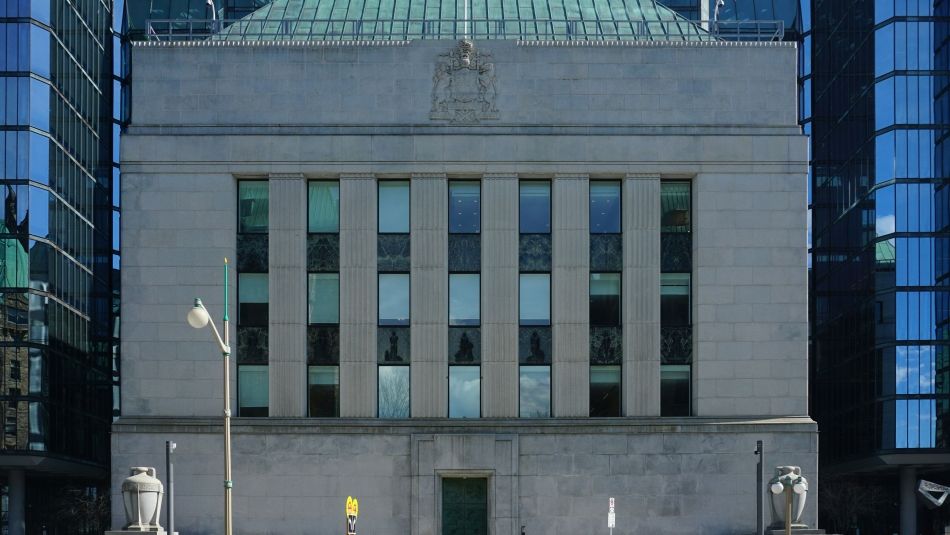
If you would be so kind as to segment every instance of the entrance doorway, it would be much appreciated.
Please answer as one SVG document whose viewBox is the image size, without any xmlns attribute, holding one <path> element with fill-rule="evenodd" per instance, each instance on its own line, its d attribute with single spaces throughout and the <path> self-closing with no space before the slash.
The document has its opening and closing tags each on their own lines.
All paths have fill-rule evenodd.
<svg viewBox="0 0 950 535">
<path fill-rule="evenodd" d="M 442 478 L 442 535 L 488 535 L 488 479 L 475 477 L 465 478 Z"/>
</svg>

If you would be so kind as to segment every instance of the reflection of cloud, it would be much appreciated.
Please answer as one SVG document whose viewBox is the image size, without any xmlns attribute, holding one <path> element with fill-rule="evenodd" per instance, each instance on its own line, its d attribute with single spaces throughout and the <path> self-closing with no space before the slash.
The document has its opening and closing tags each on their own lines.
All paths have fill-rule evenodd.
<svg viewBox="0 0 950 535">
<path fill-rule="evenodd" d="M 478 375 L 480 371 L 478 366 L 469 368 L 474 371 L 474 376 L 469 376 L 469 370 L 456 374 L 456 376 L 450 378 L 450 417 L 473 418 L 478 418 L 480 415 L 480 381 Z M 469 377 L 459 376 L 465 375 Z"/>
<path fill-rule="evenodd" d="M 876 222 L 876 234 L 880 236 L 893 233 L 895 232 L 895 215 L 886 215 L 884 216 L 877 217 Z"/>
<path fill-rule="evenodd" d="M 931 346 L 897 346 L 896 351 L 895 374 L 896 394 L 935 394 L 935 348 Z"/>
<path fill-rule="evenodd" d="M 550 393 L 550 377 L 545 372 L 528 374 L 522 373 L 520 380 L 520 411 L 522 417 L 546 417 L 550 416 L 550 405 L 549 401 Z"/>
</svg>

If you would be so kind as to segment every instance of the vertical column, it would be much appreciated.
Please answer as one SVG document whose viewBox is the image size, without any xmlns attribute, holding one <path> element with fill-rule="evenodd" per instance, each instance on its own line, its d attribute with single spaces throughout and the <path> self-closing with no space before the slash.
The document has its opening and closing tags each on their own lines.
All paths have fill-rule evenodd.
<svg viewBox="0 0 950 535">
<path fill-rule="evenodd" d="M 448 199 L 447 180 L 445 174 L 418 174 L 411 177 L 410 197 L 411 259 L 410 291 L 411 387 L 411 417 L 447 417 L 447 395 L 448 309 Z"/>
<path fill-rule="evenodd" d="M 519 182 L 516 174 L 493 174 L 482 177 L 482 258 L 481 263 L 482 287 L 482 416 L 487 417 L 518 417 L 518 296 Z"/>
<path fill-rule="evenodd" d="M 269 333 L 268 342 L 269 364 L 269 416 L 297 417 L 306 415 L 306 306 L 307 292 L 306 225 L 307 191 L 305 178 L 299 174 L 274 174 L 269 176 Z"/>
<path fill-rule="evenodd" d="M 584 175 L 556 175 L 552 183 L 552 254 L 552 325 L 553 331 L 552 408 L 554 417 L 589 417 L 589 210 L 588 177 Z"/>
<path fill-rule="evenodd" d="M 377 218 L 377 189 L 375 177 L 369 174 L 341 175 L 340 180 L 340 354 L 340 416 L 345 417 L 375 417 L 377 398 Z"/>
<path fill-rule="evenodd" d="M 25 535 L 25 513 L 26 489 L 25 474 L 23 470 L 12 470 L 8 472 L 9 498 L 8 525 L 9 535 Z"/>
<path fill-rule="evenodd" d="M 900 501 L 900 535 L 918 535 L 917 524 L 916 480 L 916 469 L 912 466 L 903 466 L 899 469 Z"/>
<path fill-rule="evenodd" d="M 660 199 L 661 187 L 659 175 L 638 174 L 625 177 L 623 191 L 623 249 L 624 255 L 623 278 L 623 384 L 624 416 L 660 416 L 660 230 Z"/>
</svg>

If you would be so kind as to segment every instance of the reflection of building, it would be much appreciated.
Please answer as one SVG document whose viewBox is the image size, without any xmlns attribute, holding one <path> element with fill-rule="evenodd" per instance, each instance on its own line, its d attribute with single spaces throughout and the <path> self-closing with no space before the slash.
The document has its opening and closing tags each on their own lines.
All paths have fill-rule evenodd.
<svg viewBox="0 0 950 535">
<path fill-rule="evenodd" d="M 113 123 L 113 49 L 120 41 L 112 36 L 112 2 L 34 0 L 4 3 L 0 11 L 0 34 L 5 54 L 0 63 L 0 194 L 4 198 L 0 232 L 0 403 L 4 423 L 0 439 L 0 488 L 4 533 L 88 533 L 97 528 L 86 519 L 64 517 L 56 504 L 66 488 L 89 496 L 107 484 L 113 379 L 112 293 L 114 241 L 111 190 L 118 176 L 113 167 L 113 142 L 117 139 L 118 125 Z"/>
<path fill-rule="evenodd" d="M 814 52 L 806 61 L 802 110 L 806 132 L 812 134 L 813 397 L 812 410 L 821 430 L 822 472 L 827 475 L 849 475 L 851 483 L 888 492 L 890 500 L 901 502 L 901 533 L 918 533 L 912 522 L 919 516 L 919 533 L 942 532 L 936 513 L 915 510 L 914 475 L 942 483 L 949 481 L 950 349 L 948 342 L 948 250 L 950 170 L 946 157 L 948 90 L 946 77 L 950 6 L 945 2 L 822 2 L 811 15 L 812 26 L 804 28 L 803 49 Z M 861 533 L 892 533 L 898 530 L 897 510 L 888 507 L 861 517 Z"/>
<path fill-rule="evenodd" d="M 220 522 L 220 360 L 207 332 L 190 330 L 183 318 L 196 293 L 221 318 L 221 257 L 232 258 L 237 303 L 232 303 L 235 525 L 246 533 L 297 533 L 338 520 L 347 495 L 360 497 L 362 529 L 374 533 L 445 533 L 453 525 L 488 526 L 497 534 L 582 532 L 602 523 L 609 496 L 615 496 L 632 532 L 751 532 L 754 525 L 753 447 L 764 439 L 768 458 L 817 474 L 817 434 L 806 405 L 805 140 L 796 122 L 795 48 L 787 43 L 722 44 L 698 26 L 647 0 L 583 3 L 581 11 L 516 13 L 486 2 L 408 2 L 395 13 L 353 0 L 349 13 L 373 14 L 328 20 L 333 0 L 277 0 L 206 41 L 178 33 L 174 45 L 154 40 L 132 46 L 132 118 L 123 143 L 123 202 L 138 209 L 124 216 L 123 416 L 113 425 L 114 496 L 127 465 L 161 465 L 162 440 L 187 434 L 188 454 L 178 459 L 176 517 L 181 531 L 215 532 Z M 466 3 L 478 16 L 461 18 Z M 113 521 L 123 516 L 115 498 Z M 597 11 L 597 24 L 581 17 Z M 806 516 L 814 524 L 814 500 Z"/>
</svg>

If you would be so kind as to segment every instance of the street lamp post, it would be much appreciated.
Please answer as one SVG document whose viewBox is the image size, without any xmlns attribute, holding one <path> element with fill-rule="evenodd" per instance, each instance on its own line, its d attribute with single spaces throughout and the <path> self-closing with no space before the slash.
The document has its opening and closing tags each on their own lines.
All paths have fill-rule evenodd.
<svg viewBox="0 0 950 535">
<path fill-rule="evenodd" d="M 229 336 L 228 297 L 228 262 L 225 257 L 224 264 L 224 306 L 223 325 L 224 337 L 222 338 L 208 312 L 200 298 L 195 298 L 194 306 L 187 315 L 187 321 L 193 328 L 200 329 L 210 325 L 212 331 L 222 353 L 223 359 L 223 391 L 224 465 L 224 513 L 225 535 L 232 535 L 232 500 L 230 418 L 231 414 L 230 406 L 229 369 L 230 353 Z"/>
</svg>

